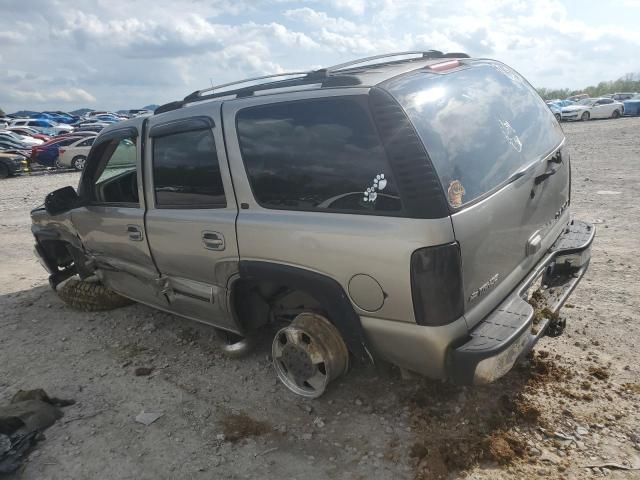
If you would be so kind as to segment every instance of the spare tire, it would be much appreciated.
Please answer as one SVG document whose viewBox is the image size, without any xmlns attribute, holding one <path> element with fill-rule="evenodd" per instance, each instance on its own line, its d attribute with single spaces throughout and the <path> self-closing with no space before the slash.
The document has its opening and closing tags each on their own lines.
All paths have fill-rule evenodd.
<svg viewBox="0 0 640 480">
<path fill-rule="evenodd" d="M 110 310 L 126 306 L 135 302 L 118 294 L 100 283 L 92 281 L 85 281 L 71 278 L 59 287 L 56 291 L 59 297 L 68 305 L 76 309 L 83 311 L 97 311 Z"/>
</svg>

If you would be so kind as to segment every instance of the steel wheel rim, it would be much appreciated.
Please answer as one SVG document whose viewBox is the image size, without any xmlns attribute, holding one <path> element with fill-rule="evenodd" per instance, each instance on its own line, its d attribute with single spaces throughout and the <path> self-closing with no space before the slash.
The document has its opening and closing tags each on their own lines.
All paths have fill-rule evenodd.
<svg viewBox="0 0 640 480">
<path fill-rule="evenodd" d="M 331 323 L 322 316 L 309 313 L 302 313 L 288 326 L 278 331 L 273 339 L 272 350 L 273 364 L 279 379 L 290 391 L 307 398 L 316 398 L 322 395 L 331 381 L 345 373 L 348 367 L 348 352 L 339 333 Z"/>
</svg>

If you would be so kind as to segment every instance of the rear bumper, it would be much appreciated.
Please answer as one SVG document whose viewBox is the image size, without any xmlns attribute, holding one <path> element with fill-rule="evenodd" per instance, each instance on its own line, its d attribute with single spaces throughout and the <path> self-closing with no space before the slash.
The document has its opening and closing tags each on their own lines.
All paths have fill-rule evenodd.
<svg viewBox="0 0 640 480">
<path fill-rule="evenodd" d="M 465 384 L 478 384 L 491 382 L 507 373 L 521 356 L 526 354 L 544 334 L 550 323 L 546 318 L 534 326 L 534 309 L 526 300 L 527 293 L 531 286 L 542 277 L 542 294 L 547 310 L 547 317 L 557 313 L 587 271 L 591 255 L 591 247 L 595 234 L 595 228 L 588 223 L 572 220 L 566 227 L 543 259 L 513 292 L 492 312 L 471 331 L 465 343 L 450 351 L 447 361 L 447 376 L 456 383 Z"/>
</svg>

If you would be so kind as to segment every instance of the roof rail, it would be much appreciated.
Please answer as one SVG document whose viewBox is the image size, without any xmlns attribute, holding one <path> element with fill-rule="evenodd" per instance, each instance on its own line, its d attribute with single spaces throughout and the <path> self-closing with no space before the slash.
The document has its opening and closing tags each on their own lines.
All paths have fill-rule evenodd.
<svg viewBox="0 0 640 480">
<path fill-rule="evenodd" d="M 316 83 L 323 83 L 330 82 L 332 78 L 337 79 L 343 76 L 333 75 L 341 70 L 354 66 L 377 60 L 410 55 L 420 55 L 420 59 L 470 58 L 466 53 L 446 53 L 436 50 L 428 50 L 424 51 L 412 51 L 398 52 L 372 56 L 363 58 L 321 69 L 306 71 L 287 72 L 262 76 L 226 83 L 195 91 L 188 95 L 182 100 L 168 103 L 157 108 L 154 113 L 157 114 L 181 108 L 188 103 L 209 100 L 220 97 L 234 95 L 238 98 L 253 95 L 256 91 L 279 88 L 294 87 Z M 244 84 L 267 79 L 275 79 L 280 77 L 295 77 L 291 78 L 252 85 L 216 92 L 227 87 Z M 386 62 L 381 62 L 363 66 L 363 68 L 369 68 Z M 406 59 L 404 60 L 396 60 L 396 62 L 411 61 L 417 59 Z M 358 82 L 354 79 L 354 83 L 346 83 L 353 86 Z"/>
<path fill-rule="evenodd" d="M 218 85 L 207 88 L 193 92 L 183 99 L 186 102 L 198 100 L 204 93 L 213 92 L 222 88 L 251 82 L 259 80 L 288 76 L 305 76 L 312 72 L 308 71 L 301 71 L 297 72 L 290 72 L 274 74 L 250 78 L 241 80 Z"/>
<path fill-rule="evenodd" d="M 349 67 L 375 60 L 400 56 L 415 55 L 421 55 L 421 58 L 440 58 L 445 55 L 440 51 L 434 50 L 429 50 L 427 51 L 408 51 L 391 53 L 372 56 L 351 61 L 329 67 L 325 70 L 329 73 Z"/>
</svg>

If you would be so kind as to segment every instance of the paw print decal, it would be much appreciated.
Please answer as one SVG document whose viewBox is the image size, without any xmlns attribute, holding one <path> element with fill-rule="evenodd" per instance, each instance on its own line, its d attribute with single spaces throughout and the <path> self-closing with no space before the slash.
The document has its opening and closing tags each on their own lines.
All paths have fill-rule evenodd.
<svg viewBox="0 0 640 480">
<path fill-rule="evenodd" d="M 363 201 L 368 202 L 373 202 L 377 199 L 378 193 L 386 188 L 387 184 L 387 180 L 383 173 L 376 175 L 373 181 L 371 187 L 368 187 L 364 193 Z"/>
</svg>

